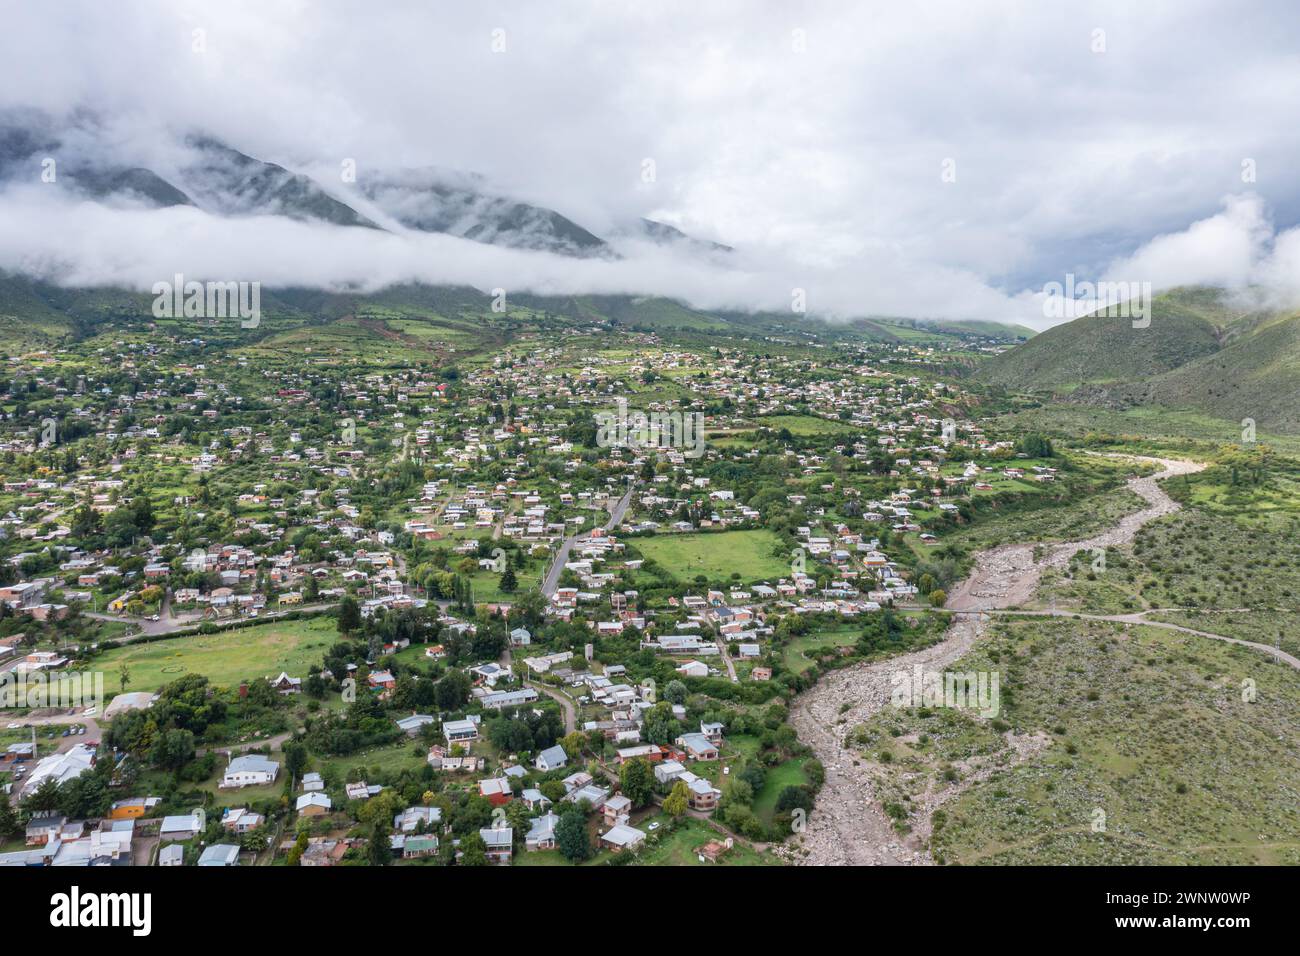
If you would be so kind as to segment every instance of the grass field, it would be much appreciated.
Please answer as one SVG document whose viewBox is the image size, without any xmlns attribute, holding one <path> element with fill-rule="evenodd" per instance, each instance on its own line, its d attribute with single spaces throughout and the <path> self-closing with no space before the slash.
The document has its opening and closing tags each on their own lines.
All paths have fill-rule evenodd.
<svg viewBox="0 0 1300 956">
<path fill-rule="evenodd" d="M 689 580 L 701 574 L 710 580 L 731 579 L 734 574 L 740 582 L 753 582 L 789 574 L 789 560 L 774 555 L 780 541 L 774 533 L 764 530 L 746 530 L 715 533 L 668 535 L 636 539 L 635 546 L 645 559 L 652 559 L 680 579 Z"/>
<path fill-rule="evenodd" d="M 882 801 L 910 815 L 926 790 L 948 795 L 931 840 L 934 854 L 950 864 L 1300 864 L 1300 760 L 1293 745 L 1300 733 L 1300 673 L 1250 650 L 1156 629 L 1064 620 L 999 623 L 953 671 L 1000 671 L 1002 725 L 984 720 L 967 711 L 886 709 L 854 733 L 862 757 L 879 776 Z M 1018 753 L 1008 734 L 1040 743 Z"/>
<path fill-rule="evenodd" d="M 333 618 L 319 617 L 312 619 L 270 623 L 215 634 L 176 638 L 148 643 L 130 644 L 107 651 L 93 661 L 93 667 L 106 673 L 106 693 L 120 692 L 117 676 L 120 665 L 125 662 L 129 668 L 130 682 L 126 689 L 131 692 L 152 691 L 191 672 L 207 676 L 216 687 L 231 687 L 243 680 L 277 676 L 283 670 L 294 676 L 305 677 L 309 666 L 321 663 L 326 649 L 338 640 Z"/>
<path fill-rule="evenodd" d="M 849 423 L 828 420 L 810 415 L 780 415 L 755 419 L 755 426 L 777 430 L 786 429 L 794 436 L 807 436 L 843 433 L 854 430 Z"/>
<path fill-rule="evenodd" d="M 786 668 L 793 673 L 800 673 L 814 665 L 814 659 L 808 656 L 809 651 L 817 653 L 836 647 L 855 645 L 862 633 L 862 627 L 842 627 L 831 629 L 824 629 L 792 638 L 784 648 L 783 657 Z"/>
<path fill-rule="evenodd" d="M 754 812 L 765 825 L 771 825 L 778 797 L 787 786 L 802 786 L 810 783 L 803 770 L 804 758 L 796 758 L 780 764 L 768 770 L 762 789 L 756 794 L 751 805 Z"/>
</svg>

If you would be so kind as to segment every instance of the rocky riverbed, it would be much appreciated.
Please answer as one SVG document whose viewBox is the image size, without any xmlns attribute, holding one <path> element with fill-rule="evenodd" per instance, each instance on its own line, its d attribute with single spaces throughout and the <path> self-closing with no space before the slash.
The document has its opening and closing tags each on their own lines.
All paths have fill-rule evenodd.
<svg viewBox="0 0 1300 956">
<path fill-rule="evenodd" d="M 1013 607 L 1031 599 L 1044 569 L 1064 567 L 1075 551 L 1116 546 L 1130 541 L 1144 524 L 1175 511 L 1180 507 L 1160 488 L 1159 480 L 1202 470 L 1204 465 L 1190 461 L 1121 456 L 1161 466 L 1160 473 L 1130 480 L 1127 486 L 1147 503 L 1147 507 L 1123 517 L 1113 528 L 1086 540 L 1042 546 L 1036 560 L 1034 544 L 1011 545 L 977 553 L 971 574 L 952 592 L 946 607 L 961 614 L 955 617 L 941 643 L 906 655 L 831 672 L 794 701 L 790 722 L 826 768 L 826 779 L 802 838 L 794 838 L 788 848 L 792 860 L 803 865 L 927 865 L 933 862 L 926 847 L 916 832 L 900 837 L 878 801 L 869 771 L 845 743 L 847 733 L 888 704 L 892 688 L 891 674 L 919 665 L 926 670 L 944 670 L 961 658 L 982 633 L 988 620 L 977 612 Z M 919 831 L 929 833 L 928 824 Z"/>
</svg>

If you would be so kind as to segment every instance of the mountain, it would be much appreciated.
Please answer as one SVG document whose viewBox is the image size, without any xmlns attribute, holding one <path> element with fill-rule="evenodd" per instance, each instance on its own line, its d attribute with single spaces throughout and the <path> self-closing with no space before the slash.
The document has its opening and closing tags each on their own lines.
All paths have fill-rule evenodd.
<svg viewBox="0 0 1300 956">
<path fill-rule="evenodd" d="M 620 233 L 636 238 L 647 239 L 658 245 L 677 245 L 684 246 L 696 251 L 711 253 L 719 252 L 729 253 L 734 251 L 733 247 L 720 243 L 697 239 L 671 225 L 645 218 L 641 218 Z"/>
<path fill-rule="evenodd" d="M 281 215 L 301 221 L 321 221 L 343 226 L 355 226 L 378 229 L 377 224 L 329 194 L 311 178 L 278 165 L 253 158 L 208 136 L 196 136 L 187 140 L 192 151 L 190 160 L 178 170 L 181 184 L 202 208 L 220 215 Z"/>
<path fill-rule="evenodd" d="M 56 184 L 94 201 L 128 200 L 156 208 L 192 205 L 216 216 L 284 216 L 295 220 L 382 230 L 375 217 L 414 230 L 446 234 L 481 243 L 576 257 L 619 258 L 612 243 L 557 211 L 510 197 L 490 188 L 479 175 L 434 168 L 368 171 L 358 179 L 351 201 L 345 187 L 329 191 L 309 176 L 250 155 L 207 133 L 197 132 L 161 151 L 158 168 L 120 158 L 121 147 L 99 116 L 83 112 L 58 120 L 34 109 L 0 110 L 0 180 L 40 182 L 48 158 L 57 164 Z M 733 251 L 723 244 L 698 240 L 667 224 L 641 218 L 614 230 L 614 238 L 636 238 L 710 254 Z"/>
<path fill-rule="evenodd" d="M 612 251 L 605 241 L 559 213 L 542 207 L 534 206 L 485 191 L 476 177 L 433 170 L 404 170 L 363 176 L 360 185 L 361 193 L 381 210 L 408 228 L 429 232 L 448 234 L 480 242 L 517 248 L 539 250 L 573 256 L 612 255 Z"/>
<path fill-rule="evenodd" d="M 1172 290 L 1153 299 L 1149 327 L 1133 329 L 1132 319 L 1115 314 L 1117 310 L 1089 315 L 1053 328 L 983 364 L 976 379 L 1018 390 L 1047 392 L 1072 403 L 1122 409 L 1156 406 L 1194 412 L 1234 423 L 1249 417 L 1260 427 L 1283 432 L 1300 431 L 1300 312 L 1256 308 L 1219 289 L 1199 287 Z"/>
</svg>

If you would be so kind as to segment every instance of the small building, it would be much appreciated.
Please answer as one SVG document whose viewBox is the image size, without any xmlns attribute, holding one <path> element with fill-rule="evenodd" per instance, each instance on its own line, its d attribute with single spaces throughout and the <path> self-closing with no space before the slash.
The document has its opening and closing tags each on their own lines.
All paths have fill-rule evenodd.
<svg viewBox="0 0 1300 956">
<path fill-rule="evenodd" d="M 486 855 L 489 862 L 498 865 L 509 865 L 512 859 L 513 851 L 513 828 L 492 828 L 480 829 L 479 833 L 486 846 Z"/>
<path fill-rule="evenodd" d="M 645 832 L 626 825 L 616 825 L 599 838 L 601 844 L 610 848 L 616 852 L 621 852 L 629 849 L 633 850 L 640 846 L 645 840 Z"/>
<path fill-rule="evenodd" d="M 627 823 L 632 807 L 632 801 L 623 794 L 616 794 L 607 799 L 603 808 L 604 819 L 607 826 L 614 826 Z"/>
<path fill-rule="evenodd" d="M 684 734 L 676 740 L 677 746 L 683 748 L 690 757 L 696 760 L 713 761 L 719 759 L 719 753 L 716 745 L 705 735 L 698 733 Z"/>
<path fill-rule="evenodd" d="M 512 798 L 512 792 L 509 779 L 504 777 L 490 778 L 479 781 L 480 795 L 487 799 L 493 806 L 501 806 L 509 802 Z"/>
<path fill-rule="evenodd" d="M 198 861 L 198 866 L 219 866 L 226 867 L 238 865 L 239 846 L 227 844 L 214 844 L 204 850 Z"/>
<path fill-rule="evenodd" d="M 201 812 L 196 812 L 189 814 L 164 817 L 160 825 L 159 834 L 161 841 L 184 841 L 192 839 L 202 831 L 203 825 L 203 818 Z"/>
<path fill-rule="evenodd" d="M 247 833 L 263 823 L 265 818 L 261 815 L 246 808 L 228 808 L 223 811 L 221 822 L 224 828 L 238 834 Z"/>
<path fill-rule="evenodd" d="M 230 761 L 219 787 L 223 789 L 239 788 L 273 783 L 278 775 L 279 764 L 260 754 L 246 754 Z"/>
<path fill-rule="evenodd" d="M 317 816 L 330 812 L 332 808 L 332 801 L 326 794 L 318 792 L 311 792 L 299 796 L 295 803 L 295 811 L 302 816 Z"/>
<path fill-rule="evenodd" d="M 535 760 L 535 768 L 545 773 L 562 767 L 567 763 L 567 755 L 561 746 L 557 744 L 542 751 Z"/>
<path fill-rule="evenodd" d="M 561 819 L 551 811 L 530 821 L 530 828 L 525 838 L 525 845 L 526 851 L 548 850 L 556 848 L 555 828 Z"/>
<path fill-rule="evenodd" d="M 157 865 L 165 867 L 179 866 L 183 865 L 184 859 L 184 848 L 179 844 L 174 843 L 163 847 L 159 853 Z"/>
<path fill-rule="evenodd" d="M 472 718 L 463 720 L 443 721 L 442 730 L 448 744 L 465 743 L 479 739 L 478 721 Z"/>
<path fill-rule="evenodd" d="M 396 721 L 397 726 L 408 736 L 412 737 L 416 736 L 423 727 L 434 723 L 435 719 L 432 715 L 412 714 Z"/>
</svg>

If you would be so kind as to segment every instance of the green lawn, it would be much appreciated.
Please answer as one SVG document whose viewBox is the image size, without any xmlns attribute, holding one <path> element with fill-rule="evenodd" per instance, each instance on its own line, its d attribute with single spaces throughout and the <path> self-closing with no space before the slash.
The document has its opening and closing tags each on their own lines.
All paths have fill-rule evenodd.
<svg viewBox="0 0 1300 956">
<path fill-rule="evenodd" d="M 635 546 L 645 559 L 652 559 L 681 579 L 689 580 L 701 574 L 712 580 L 730 579 L 733 574 L 739 574 L 738 581 L 746 583 L 783 576 L 790 573 L 790 561 L 785 557 L 775 556 L 780 540 L 768 530 L 746 530 L 714 533 L 663 535 L 635 540 Z"/>
<path fill-rule="evenodd" d="M 809 781 L 803 770 L 804 758 L 791 759 L 768 770 L 763 787 L 755 796 L 751 806 L 754 812 L 765 825 L 771 825 L 774 814 L 777 800 L 780 794 L 786 787 L 807 785 Z"/>
<path fill-rule="evenodd" d="M 321 663 L 326 649 L 338 640 L 333 618 L 318 617 L 310 619 L 269 623 L 215 634 L 180 637 L 148 643 L 130 644 L 107 651 L 92 662 L 93 668 L 106 672 L 106 693 L 119 693 L 118 670 L 123 661 L 128 665 L 130 676 L 127 692 L 152 691 L 189 673 L 196 673 L 207 677 L 218 687 L 233 687 L 243 680 L 277 676 L 282 670 L 299 677 L 306 677 L 309 665 Z"/>
</svg>

